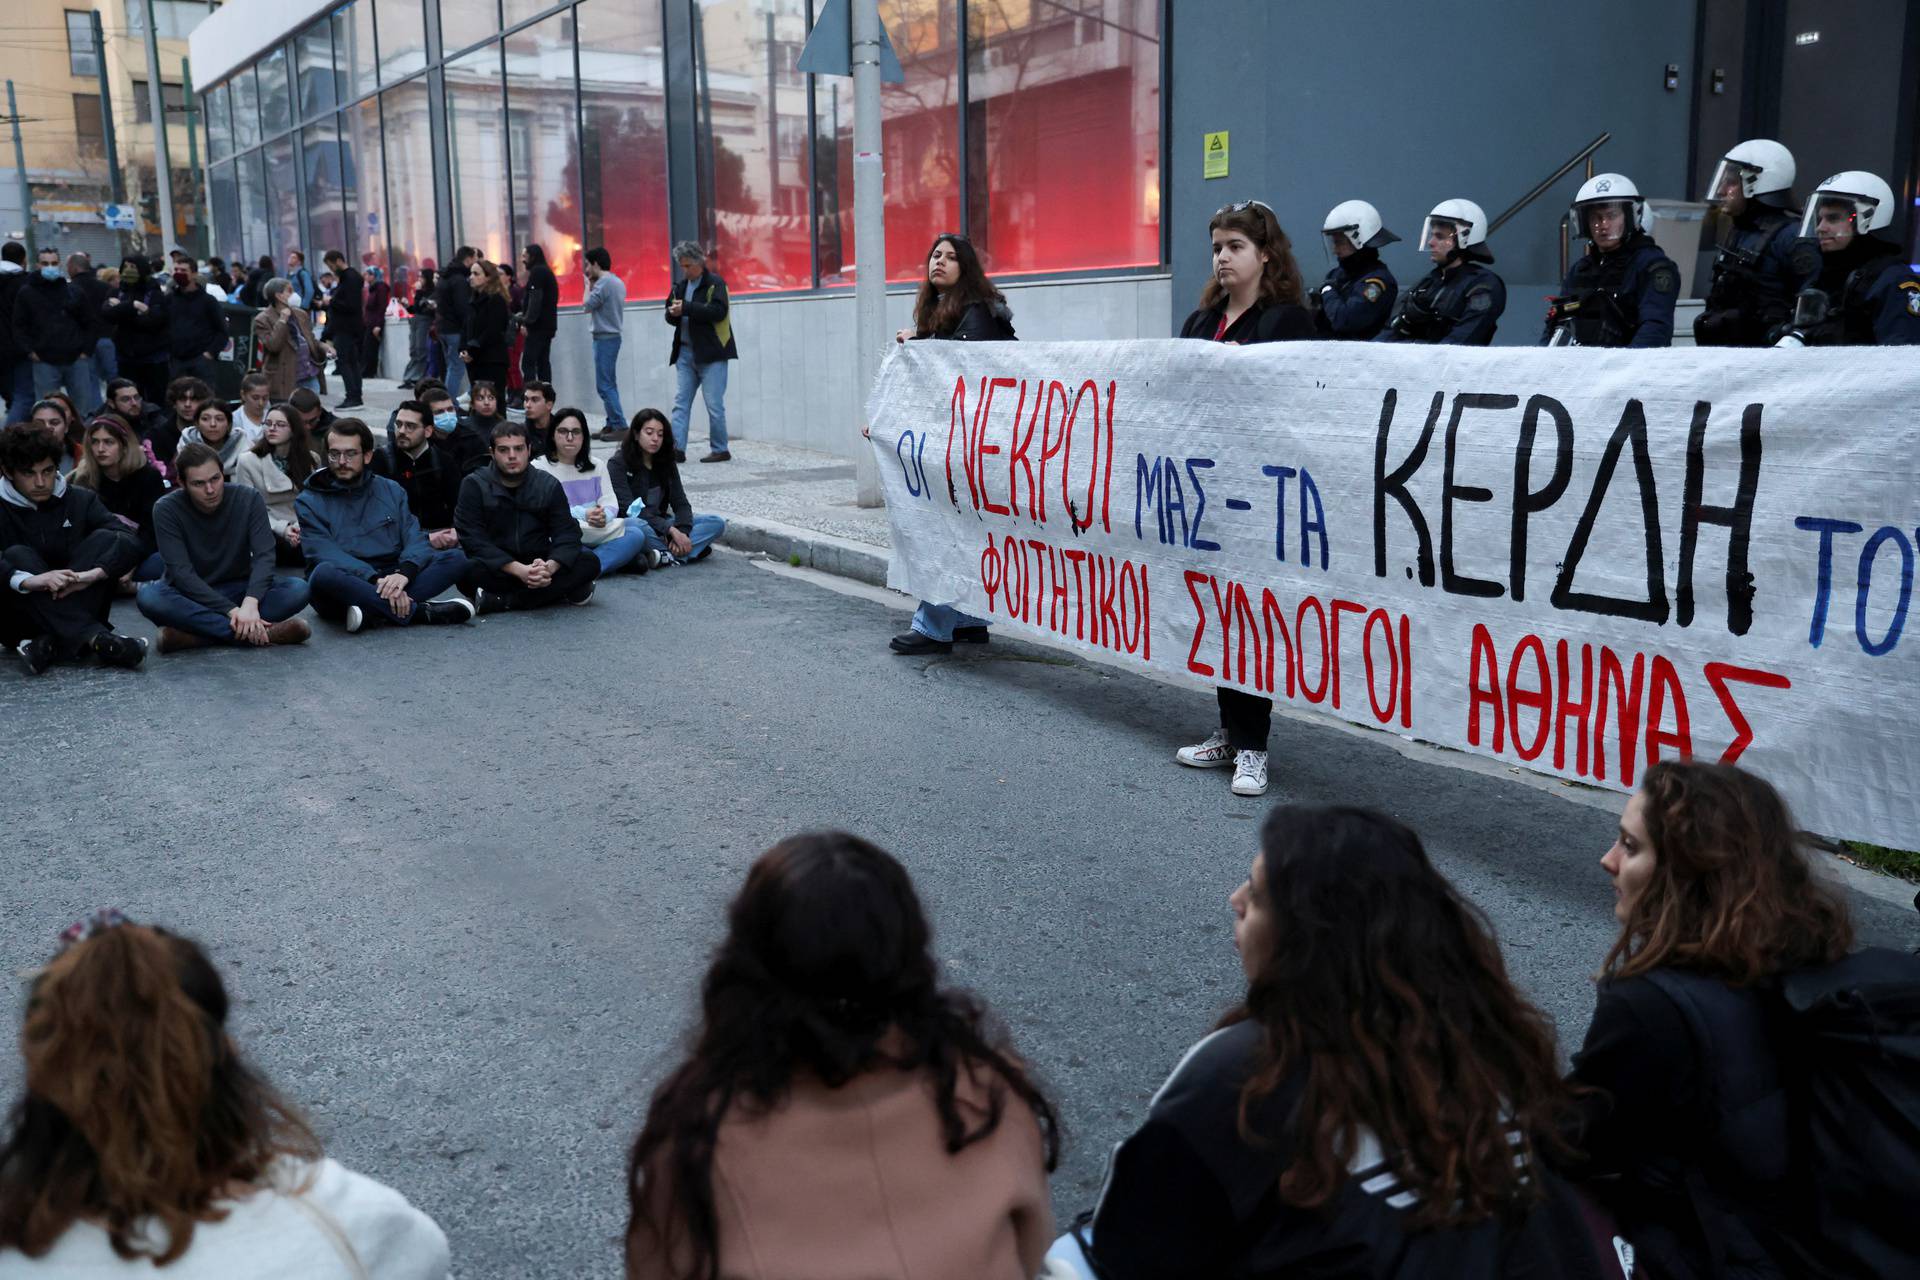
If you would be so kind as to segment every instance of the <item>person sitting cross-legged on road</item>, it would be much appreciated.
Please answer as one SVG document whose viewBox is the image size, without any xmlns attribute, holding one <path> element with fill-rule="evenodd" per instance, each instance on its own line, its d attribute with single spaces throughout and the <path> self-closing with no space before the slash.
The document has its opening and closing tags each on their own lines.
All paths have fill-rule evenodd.
<svg viewBox="0 0 1920 1280">
<path fill-rule="evenodd" d="M 166 490 L 166 482 L 126 420 L 116 411 L 105 410 L 87 427 L 86 450 L 69 477 L 69 482 L 94 491 L 103 503 L 139 541 L 144 558 L 131 574 L 132 582 L 155 580 L 163 573 L 152 528 L 152 508 Z"/>
<path fill-rule="evenodd" d="M 645 528 L 647 550 L 658 564 L 676 564 L 704 558 L 727 525 L 722 517 L 711 514 L 694 514 L 682 483 L 671 441 L 671 429 L 665 415 L 657 408 L 646 408 L 635 414 L 626 440 L 607 464 L 608 478 L 624 513 Z"/>
<path fill-rule="evenodd" d="M 311 476 L 297 501 L 303 551 L 311 567 L 309 585 L 315 612 L 355 633 L 374 620 L 394 625 L 464 623 L 474 616 L 474 607 L 464 599 L 434 599 L 461 580 L 469 568 L 466 556 L 457 548 L 436 549 L 409 508 L 406 491 L 396 482 L 367 470 L 374 448 L 372 431 L 358 418 L 338 418 L 328 429 L 325 448 L 326 467 Z"/>
<path fill-rule="evenodd" d="M 511 420 L 495 428 L 491 444 L 491 464 L 463 478 L 454 518 L 462 547 L 470 562 L 467 587 L 481 613 L 544 607 L 560 603 L 585 604 L 591 599 L 600 565 L 582 546 L 579 528 L 560 483 L 551 476 L 532 468 L 525 429 Z"/>
<path fill-rule="evenodd" d="M 426 411 L 427 420 L 433 431 L 433 440 L 448 451 L 459 475 L 463 477 L 485 468 L 490 461 L 490 437 L 481 434 L 468 418 L 460 414 L 452 394 L 443 387 L 433 387 L 422 393 L 419 398 Z"/>
<path fill-rule="evenodd" d="M 42 430 L 26 423 L 0 430 L 0 566 L 0 641 L 16 648 L 32 674 L 42 674 L 56 661 L 71 661 L 89 652 L 111 666 L 137 667 L 146 655 L 146 641 L 115 634 L 107 617 L 117 581 L 139 563 L 142 553 L 138 538 L 88 488 L 70 485 L 59 473 L 60 448 Z"/>
<path fill-rule="evenodd" d="M 462 474 L 450 450 L 436 438 L 425 404 L 415 399 L 402 402 L 393 414 L 393 442 L 377 450 L 370 464 L 374 473 L 397 482 L 407 494 L 409 510 L 424 529 L 436 551 L 458 546 L 459 541 L 453 518 Z"/>
<path fill-rule="evenodd" d="M 216 644 L 299 644 L 311 635 L 309 624 L 295 616 L 308 605 L 309 589 L 303 578 L 275 574 L 275 545 L 264 498 L 250 487 L 227 484 L 217 452 L 202 443 L 183 444 L 175 462 L 182 487 L 164 496 L 154 507 L 155 533 L 166 574 L 162 580 L 141 584 L 136 596 L 139 610 L 160 628 L 158 648 L 162 654 Z"/>
<path fill-rule="evenodd" d="M 579 522 L 582 541 L 600 563 L 602 577 L 631 567 L 643 573 L 659 562 L 661 553 L 648 549 L 650 529 L 643 521 L 625 519 L 605 466 L 597 465 L 591 455 L 591 438 L 585 414 L 579 408 L 566 407 L 550 418 L 550 441 L 544 455 L 534 458 L 534 467 L 556 478 L 566 493 L 570 510 Z"/>
<path fill-rule="evenodd" d="M 267 501 L 270 525 L 276 540 L 276 565 L 285 568 L 304 568 L 306 563 L 300 546 L 302 533 L 295 505 L 301 488 L 321 464 L 299 418 L 283 403 L 270 406 L 265 413 L 265 433 L 259 441 L 241 450 L 232 481 L 258 490 Z M 236 414 L 235 436 L 242 435 Z"/>
</svg>

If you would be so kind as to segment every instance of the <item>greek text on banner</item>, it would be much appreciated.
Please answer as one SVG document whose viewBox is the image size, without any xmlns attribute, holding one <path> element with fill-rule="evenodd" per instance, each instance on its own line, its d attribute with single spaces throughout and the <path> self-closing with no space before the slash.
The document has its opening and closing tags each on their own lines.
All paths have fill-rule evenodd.
<svg viewBox="0 0 1920 1280">
<path fill-rule="evenodd" d="M 1253 347 L 1161 340 L 1119 343 L 908 343 L 889 356 L 868 411 L 893 528 L 892 586 L 1119 665 L 1242 690 L 1555 775 L 1625 790 L 1658 758 L 1738 761 L 1782 786 L 1808 829 L 1910 848 L 1920 846 L 1920 619 L 1912 616 L 1920 522 L 1920 362 L 1899 349 L 1599 351 L 1292 343 Z"/>
</svg>

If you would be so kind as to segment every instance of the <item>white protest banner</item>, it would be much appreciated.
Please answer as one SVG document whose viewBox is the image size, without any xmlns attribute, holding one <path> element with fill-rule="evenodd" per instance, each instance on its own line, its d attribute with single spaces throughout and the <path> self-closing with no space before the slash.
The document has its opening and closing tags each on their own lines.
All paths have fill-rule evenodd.
<svg viewBox="0 0 1920 1280">
<path fill-rule="evenodd" d="M 1920 355 L 1903 349 L 1597 351 L 1294 343 L 1247 347 L 1191 341 L 1041 344 L 926 341 L 897 348 L 876 382 L 868 411 L 893 527 L 892 586 L 1121 666 L 1249 692 L 1559 776 L 1627 790 L 1654 759 L 1735 760 L 1779 784 L 1809 830 L 1920 848 L 1920 620 L 1912 610 L 1920 511 Z M 1196 705 L 1194 730 L 1203 730 L 1213 709 Z"/>
</svg>

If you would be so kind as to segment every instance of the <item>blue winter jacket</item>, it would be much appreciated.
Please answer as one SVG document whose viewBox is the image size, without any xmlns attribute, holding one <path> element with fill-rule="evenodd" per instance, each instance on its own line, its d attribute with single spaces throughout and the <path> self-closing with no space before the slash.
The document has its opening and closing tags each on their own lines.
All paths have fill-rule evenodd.
<svg viewBox="0 0 1920 1280">
<path fill-rule="evenodd" d="M 393 480 L 367 472 L 351 486 L 343 483 L 326 467 L 311 474 L 296 502 L 302 549 L 310 570 L 326 563 L 371 582 L 396 571 L 412 581 L 433 556 L 432 544 L 410 509 L 405 489 Z"/>
</svg>

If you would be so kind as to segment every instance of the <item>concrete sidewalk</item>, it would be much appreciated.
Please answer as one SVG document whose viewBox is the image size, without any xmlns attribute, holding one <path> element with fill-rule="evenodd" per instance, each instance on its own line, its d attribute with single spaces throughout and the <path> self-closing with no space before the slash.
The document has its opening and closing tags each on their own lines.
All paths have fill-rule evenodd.
<svg viewBox="0 0 1920 1280">
<path fill-rule="evenodd" d="M 701 465 L 696 449 L 680 468 L 694 510 L 722 515 L 729 525 L 720 542 L 738 550 L 764 553 L 777 559 L 884 587 L 890 550 L 890 532 L 885 508 L 861 509 L 855 503 L 855 464 L 848 459 L 795 446 L 742 438 L 732 443 L 732 461 Z M 407 395 L 394 380 L 368 379 L 363 385 L 364 417 L 383 441 L 387 416 Z M 595 454 L 602 457 L 618 446 L 594 441 Z M 338 397 L 326 397 L 329 410 Z M 598 421 L 597 404 L 589 419 Z"/>
</svg>

